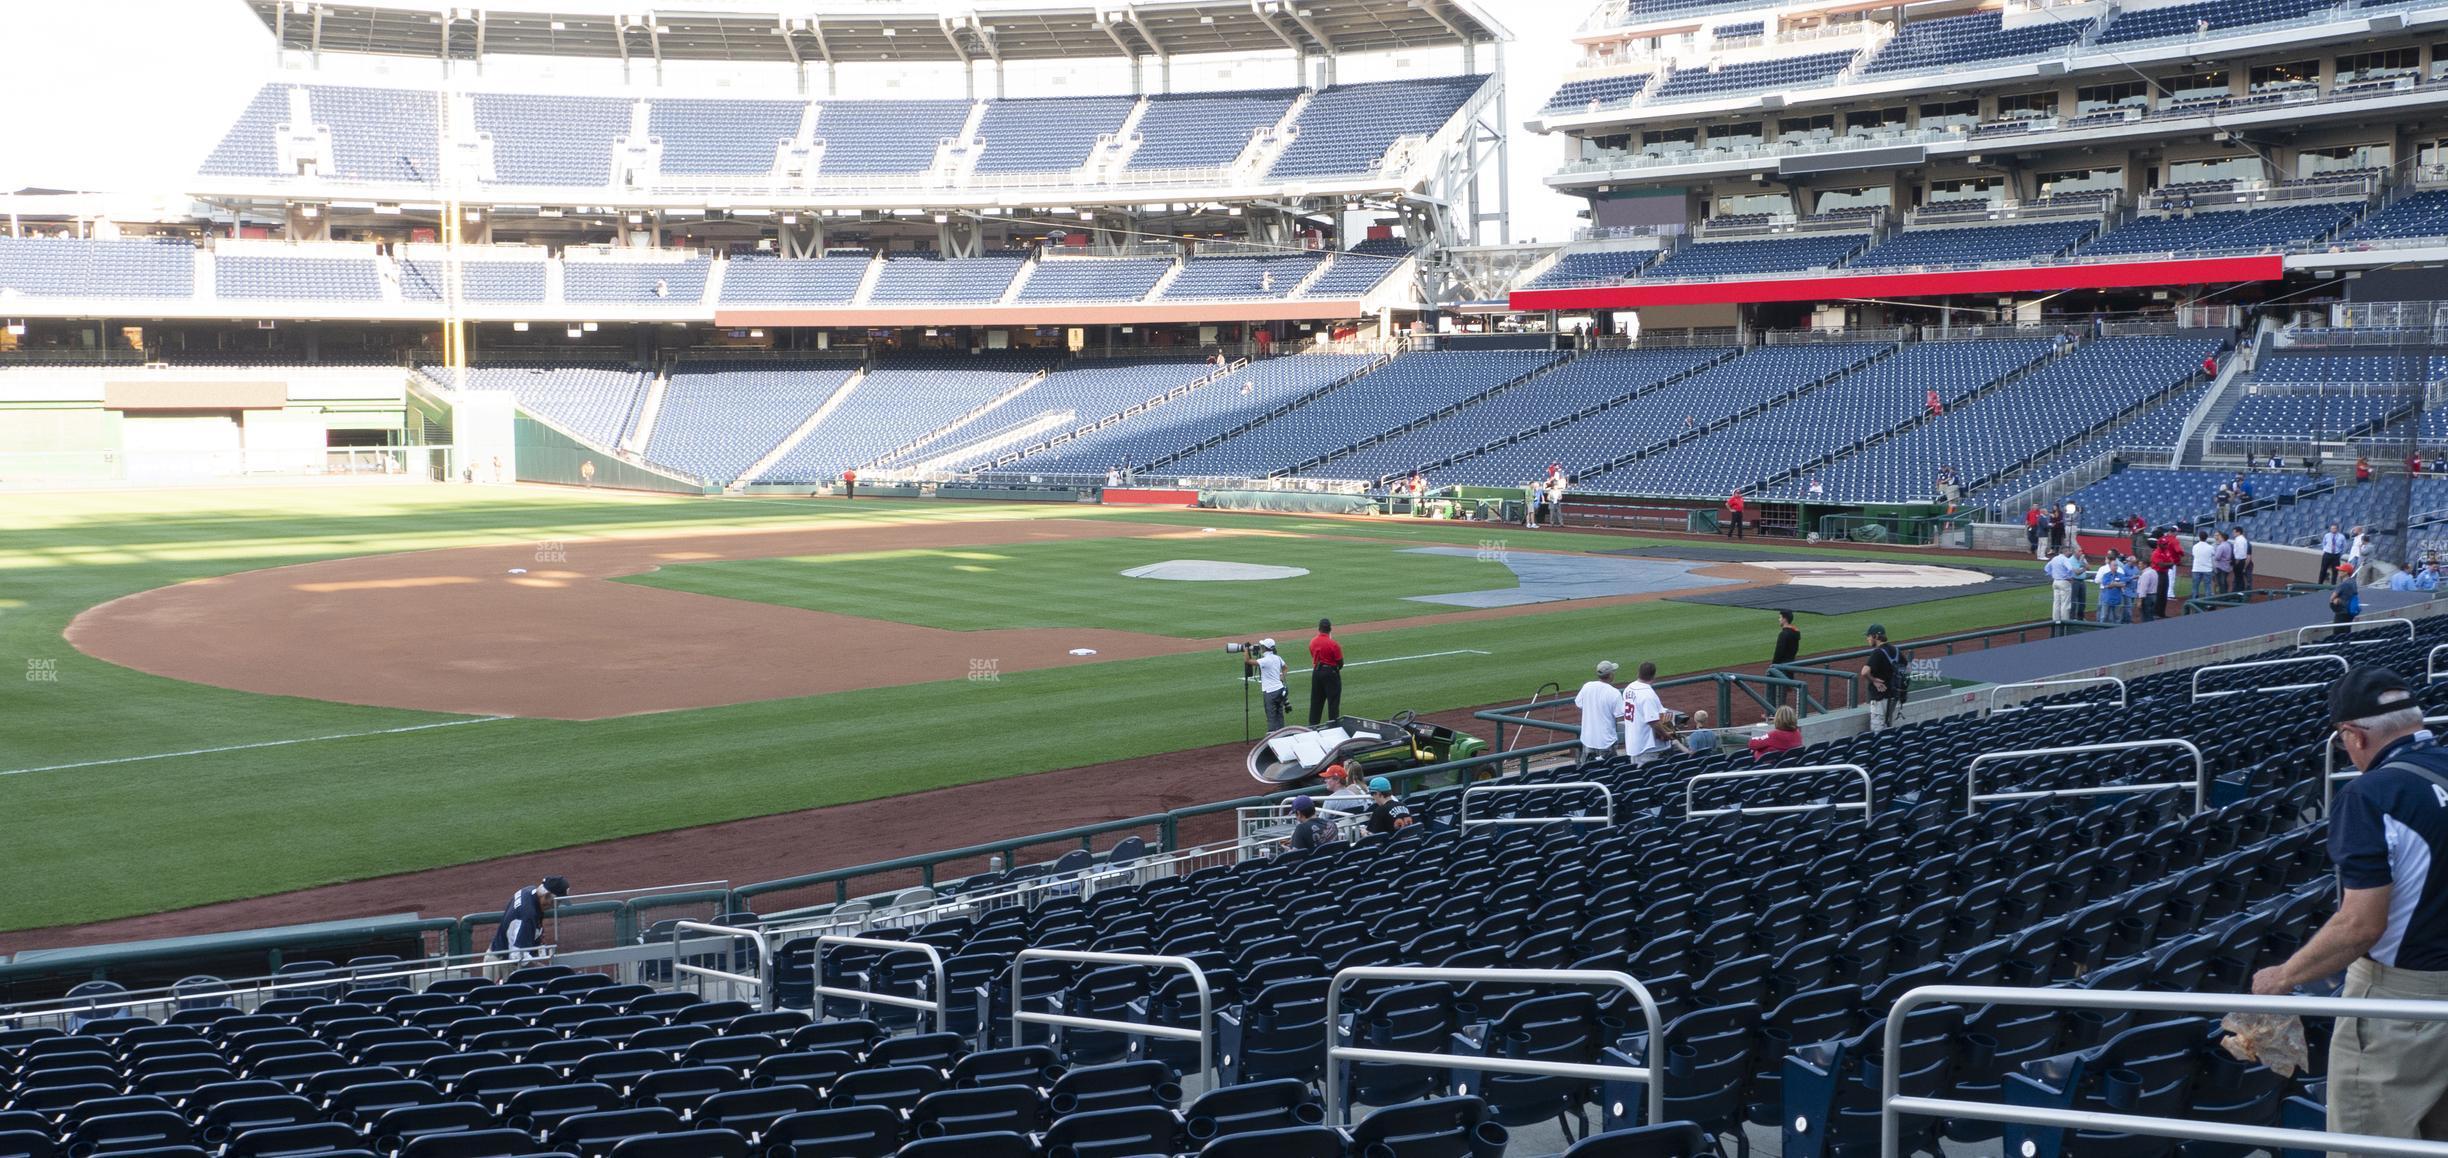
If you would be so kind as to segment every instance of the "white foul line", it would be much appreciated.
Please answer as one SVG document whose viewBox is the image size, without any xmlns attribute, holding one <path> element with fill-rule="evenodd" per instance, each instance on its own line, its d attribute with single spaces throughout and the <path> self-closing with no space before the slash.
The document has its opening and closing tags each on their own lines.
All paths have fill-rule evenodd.
<svg viewBox="0 0 2448 1158">
<path fill-rule="evenodd" d="M 0 771 L 0 776 L 5 776 L 112 765 L 357 738 L 407 733 L 516 718 L 507 716 L 486 716 L 368 731 L 234 745 L 165 753 L 106 759 Z"/>
<path fill-rule="evenodd" d="M 1428 658 L 1462 655 L 1490 655 L 1488 651 L 1473 649 L 1454 650 L 1369 660 L 1345 664 L 1344 667 L 1363 666 Z M 1315 669 L 1300 669 L 1285 673 L 1291 675 L 1308 674 Z"/>
</svg>

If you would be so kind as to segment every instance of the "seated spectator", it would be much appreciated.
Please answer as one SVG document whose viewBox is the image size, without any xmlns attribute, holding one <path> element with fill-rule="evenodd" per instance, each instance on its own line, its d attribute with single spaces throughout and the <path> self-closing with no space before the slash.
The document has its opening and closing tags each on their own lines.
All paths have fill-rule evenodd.
<svg viewBox="0 0 2448 1158">
<path fill-rule="evenodd" d="M 1367 811 L 1370 803 L 1368 793 L 1358 785 L 1353 783 L 1345 765 L 1339 763 L 1328 766 L 1320 775 L 1329 792 L 1319 803 L 1326 811 L 1356 815 Z"/>
<path fill-rule="evenodd" d="M 1766 759 L 1804 746 L 1798 725 L 1798 713 L 1791 705 L 1778 707 L 1770 731 L 1749 741 L 1749 747 L 1755 759 Z"/>
<path fill-rule="evenodd" d="M 1714 753 L 1718 744 L 1717 734 L 1711 726 L 1711 715 L 1706 709 L 1692 712 L 1690 729 L 1676 739 L 1676 748 L 1687 754 L 1703 754 Z"/>
<path fill-rule="evenodd" d="M 1308 795 L 1293 797 L 1289 803 L 1294 819 L 1294 826 L 1287 841 L 1292 851 L 1307 851 L 1339 839 L 1341 834 L 1334 821 L 1318 816 L 1317 802 Z"/>
</svg>

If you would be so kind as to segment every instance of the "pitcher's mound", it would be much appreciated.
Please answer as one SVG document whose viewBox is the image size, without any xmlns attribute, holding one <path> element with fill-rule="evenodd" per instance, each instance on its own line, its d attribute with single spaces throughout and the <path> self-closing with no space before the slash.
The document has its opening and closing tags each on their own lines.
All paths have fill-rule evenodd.
<svg viewBox="0 0 2448 1158">
<path fill-rule="evenodd" d="M 1201 560 L 1171 560 L 1165 562 L 1127 569 L 1121 572 L 1124 577 L 1180 581 L 1250 581 L 1294 578 L 1310 574 L 1306 568 Z"/>
</svg>

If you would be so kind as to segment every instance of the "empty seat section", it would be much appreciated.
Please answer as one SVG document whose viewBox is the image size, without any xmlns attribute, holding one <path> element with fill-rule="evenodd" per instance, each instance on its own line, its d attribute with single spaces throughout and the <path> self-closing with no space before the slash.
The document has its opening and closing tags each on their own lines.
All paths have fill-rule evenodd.
<svg viewBox="0 0 2448 1158">
<path fill-rule="evenodd" d="M 1856 59 L 1854 52 L 1834 52 L 1756 60 L 1710 67 L 1674 68 L 1650 97 L 1651 104 L 1707 99 L 1744 93 L 1770 92 L 1829 83 Z"/>
<path fill-rule="evenodd" d="M 1163 300 L 1241 300 L 1289 297 L 1322 259 L 1316 254 L 1307 252 L 1259 257 L 1194 257 L 1185 261 L 1182 270 L 1164 290 Z"/>
<path fill-rule="evenodd" d="M 644 457 L 710 483 L 729 483 L 796 430 L 841 387 L 856 367 L 849 363 L 682 363 L 672 370 Z"/>
<path fill-rule="evenodd" d="M 460 294 L 463 300 L 481 302 L 542 302 L 545 297 L 546 266 L 541 254 L 530 260 L 462 260 Z M 400 287 L 404 301 L 441 301 L 447 297 L 448 274 L 446 258 L 403 258 L 400 262 Z"/>
<path fill-rule="evenodd" d="M 185 241 L 165 239 L 125 239 L 95 240 L 66 238 L 0 237 L 0 292 L 27 297 L 107 297 L 190 298 L 194 292 L 195 248 Z"/>
<path fill-rule="evenodd" d="M 1303 407 L 1265 423 L 1236 438 L 1168 465 L 1165 470 L 1178 474 L 1261 476 L 1290 469 L 1302 462 L 1409 423 L 1552 364 L 1559 356 L 1547 351 L 1410 352 Z"/>
<path fill-rule="evenodd" d="M 2375 242 L 2414 238 L 2429 238 L 2448 235 L 2448 189 L 2430 189 L 2407 194 L 2368 216 L 2341 235 L 2342 242 Z"/>
<path fill-rule="evenodd" d="M 942 143 L 959 135 L 974 106 L 967 100 L 909 100 L 905 101 L 829 101 L 820 106 L 815 134 L 823 145 L 818 172 L 825 176 L 921 175 L 933 167 Z"/>
<path fill-rule="evenodd" d="M 2098 223 L 2087 218 L 1964 227 L 1938 227 L 1910 229 L 1873 246 L 1846 264 L 1852 268 L 1972 265 L 2032 261 L 2061 255 L 2094 232 Z"/>
<path fill-rule="evenodd" d="M 1618 284 L 1634 277 L 1661 257 L 1661 251 L 1650 249 L 1603 249 L 1563 253 L 1550 268 L 1524 285 L 1524 289 L 1545 289 Z"/>
<path fill-rule="evenodd" d="M 1636 99 L 1654 76 L 1649 73 L 1630 74 L 1568 81 L 1563 83 L 1542 109 L 1547 114 L 1568 114 L 1624 103 Z"/>
<path fill-rule="evenodd" d="M 757 255 L 729 258 L 720 297 L 724 303 L 850 304 L 873 260 L 866 250 L 831 251 L 815 259 L 796 259 Z"/>
<path fill-rule="evenodd" d="M 619 98 L 480 93 L 474 96 L 474 125 L 492 142 L 493 183 L 600 187 L 612 182 L 613 145 L 630 130 L 632 102 Z"/>
<path fill-rule="evenodd" d="M 1240 92 L 1155 94 L 1148 97 L 1148 107 L 1134 130 L 1139 140 L 1125 167 L 1131 171 L 1220 168 L 1239 158 L 1256 134 L 1274 127 L 1289 109 L 1299 90 L 1280 89 Z"/>
<path fill-rule="evenodd" d="M 2267 208 L 2207 210 L 2188 215 L 2141 215 L 2083 247 L 2083 254 L 2097 256 L 2132 254 L 2258 252 L 2305 247 L 2329 236 L 2353 216 L 2357 206 L 2343 202 L 2319 202 Z"/>
<path fill-rule="evenodd" d="M 691 306 L 702 301 L 711 265 L 709 258 L 693 256 L 678 260 L 627 260 L 614 256 L 574 259 L 565 254 L 563 266 L 564 298 L 570 302 L 622 302 L 640 305 Z"/>
<path fill-rule="evenodd" d="M 1066 473 L 1100 476 L 1116 466 L 1142 466 L 1160 460 L 1247 423 L 1272 410 L 1362 369 L 1369 360 L 1359 355 L 1303 354 L 1259 360 L 1232 374 L 1102 430 L 1088 433 L 1021 460 L 1014 468 L 1037 473 Z"/>
<path fill-rule="evenodd" d="M 1335 86 L 1316 92 L 1296 119 L 1294 139 L 1270 168 L 1269 177 L 1276 180 L 1373 173 L 1399 138 L 1407 136 L 1435 136 L 1488 80 L 1482 76 L 1462 76 Z"/>
<path fill-rule="evenodd" d="M 890 255 L 867 299 L 870 303 L 992 303 L 1001 299 L 1025 258 L 1014 254 L 949 260 L 917 255 Z"/>
<path fill-rule="evenodd" d="M 1049 363 L 1044 355 L 1014 352 L 1000 355 L 906 353 L 887 356 L 856 384 L 847 398 L 763 476 L 765 481 L 801 485 L 838 481 L 842 471 L 864 467 L 984 406 L 1021 385 Z"/>
<path fill-rule="evenodd" d="M 772 172 L 780 149 L 796 136 L 808 107 L 800 101 L 655 98 L 649 106 L 649 133 L 661 142 L 660 171 L 667 175 L 752 175 Z"/>
<path fill-rule="evenodd" d="M 1022 302 L 1112 301 L 1137 301 L 1146 297 L 1172 263 L 1161 259 L 1041 258 L 1017 297 Z"/>
<path fill-rule="evenodd" d="M 1130 96 L 1090 96 L 988 101 L 977 133 L 983 149 L 973 171 L 984 174 L 1033 173 L 1066 173 L 1086 165 L 1100 138 L 1116 134 L 1138 99 Z"/>
<path fill-rule="evenodd" d="M 2294 19 L 2334 6 L 2334 0 L 2211 0 L 2207 2 L 2122 10 L 2098 35 L 2095 42 L 2105 44 L 2171 37 L 2198 35 L 2202 29 L 2215 30 Z"/>
<path fill-rule="evenodd" d="M 1941 68 L 1967 63 L 1995 61 L 2061 51 L 2088 33 L 2092 20 L 2067 20 L 2048 14 L 2010 29 L 2003 27 L 2001 12 L 1989 12 L 1908 22 L 1878 50 L 1864 70 L 1867 74 Z"/>
<path fill-rule="evenodd" d="M 1863 249 L 1870 239 L 1866 233 L 1804 233 L 1765 238 L 1695 242 L 1644 268 L 1639 276 L 1645 280 L 1737 276 L 1810 270 L 1831 267 Z"/>
<path fill-rule="evenodd" d="M 649 376 L 625 365 L 537 367 L 477 364 L 468 369 L 467 389 L 508 391 L 514 395 L 519 407 L 602 447 L 615 447 L 627 433 L 642 402 Z M 430 379 L 446 387 L 451 385 L 448 370 L 431 365 L 421 368 Z"/>
<path fill-rule="evenodd" d="M 1151 357 L 1145 358 L 1082 359 L 1055 370 L 979 424 L 975 433 L 966 430 L 946 440 L 947 444 L 982 439 L 996 432 L 1028 429 L 1032 432 L 1018 441 L 1025 445 L 1113 416 L 1215 372 L 1212 363 L 1198 359 Z M 944 447 L 928 447 L 910 452 L 896 461 L 907 463 L 943 454 Z M 989 454 L 1017 447 L 1003 441 L 990 449 Z"/>
<path fill-rule="evenodd" d="M 260 300 L 315 300 L 377 302 L 383 299 L 381 279 L 369 248 L 365 257 L 328 256 L 302 257 L 272 256 L 257 252 L 218 255 L 215 262 L 215 292 L 220 298 Z"/>
</svg>

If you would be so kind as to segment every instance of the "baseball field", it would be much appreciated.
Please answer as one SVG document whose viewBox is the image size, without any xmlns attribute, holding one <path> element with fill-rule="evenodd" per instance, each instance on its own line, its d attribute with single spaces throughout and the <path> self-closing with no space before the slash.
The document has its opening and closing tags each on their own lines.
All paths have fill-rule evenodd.
<svg viewBox="0 0 2448 1158">
<path fill-rule="evenodd" d="M 1667 675 L 1757 663 L 1774 633 L 1770 611 L 1662 601 L 1675 588 L 1503 607 L 1518 553 L 1645 552 L 1672 561 L 1676 542 L 1446 523 L 1039 504 L 673 498 L 530 489 L 396 485 L 17 494 L 0 504 L 0 799 L 6 802 L 11 888 L 0 894 L 0 932 L 72 925 L 751 818 L 805 812 L 803 855 L 755 867 L 769 877 L 833 867 L 826 807 L 1239 741 L 1244 726 L 1237 660 L 1221 644 L 1272 634 L 1295 663 L 1319 616 L 1333 617 L 1352 661 L 1344 710 L 1365 715 L 1516 703 L 1546 680 L 1575 686 L 1595 659 L 1655 660 Z M 2030 620 L 2035 601 L 2008 590 L 1936 600 L 1865 616 L 1804 617 L 1808 653 L 1853 647 L 1873 617 L 1900 640 Z M 1291 566 L 1308 574 L 1259 583 L 1126 579 L 1121 571 L 1180 559 Z M 1015 833 L 991 806 L 937 819 L 943 844 Z M 1782 582 L 1762 568 L 1693 561 L 1691 585 Z M 1206 800 L 1244 794 L 1247 778 L 1221 760 Z M 1067 805 L 1076 823 L 1132 813 L 1092 798 Z M 1758 556 L 1848 557 L 1848 551 L 1758 546 Z M 1481 606 L 1417 599 L 1479 592 Z"/>
</svg>

